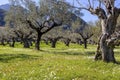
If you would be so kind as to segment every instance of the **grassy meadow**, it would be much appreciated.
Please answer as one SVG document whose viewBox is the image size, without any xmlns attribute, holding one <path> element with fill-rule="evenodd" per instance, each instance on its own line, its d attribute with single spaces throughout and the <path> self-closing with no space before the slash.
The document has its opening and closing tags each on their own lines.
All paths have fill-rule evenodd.
<svg viewBox="0 0 120 80">
<path fill-rule="evenodd" d="M 75 44 L 71 44 L 70 47 L 66 47 L 64 44 L 60 43 L 58 43 L 56 48 L 55 49 L 50 47 L 50 45 L 45 45 L 43 42 L 41 46 L 41 51 L 35 51 L 32 46 L 31 49 L 26 49 L 22 48 L 22 45 L 18 44 L 14 47 L 16 48 L 11 48 L 7 46 L 0 46 L 0 80 L 120 80 L 120 65 L 118 64 L 109 63 L 105 63 L 101 61 L 94 61 L 94 54 L 97 46 L 93 45 L 88 45 L 88 49 L 84 49 L 83 46 Z M 115 50 L 115 54 L 117 61 L 120 61 L 120 47 L 117 47 Z"/>
</svg>

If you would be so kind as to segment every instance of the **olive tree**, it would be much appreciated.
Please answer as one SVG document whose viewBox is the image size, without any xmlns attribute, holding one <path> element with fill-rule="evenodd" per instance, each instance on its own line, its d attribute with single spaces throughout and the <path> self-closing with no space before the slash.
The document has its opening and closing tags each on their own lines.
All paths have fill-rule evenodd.
<svg viewBox="0 0 120 80">
<path fill-rule="evenodd" d="M 51 3 L 46 0 L 42 1 L 44 0 L 41 0 L 40 3 L 39 7 L 32 3 L 28 6 L 30 7 L 28 7 L 30 12 L 31 12 L 33 13 L 28 13 L 28 15 L 29 15 L 27 20 L 26 21 L 32 29 L 34 29 L 37 33 L 37 39 L 35 45 L 35 47 L 38 51 L 40 48 L 40 47 L 39 44 L 40 46 L 41 37 L 55 27 L 62 25 L 61 24 L 61 22 L 58 16 L 55 16 L 56 14 L 57 13 L 53 14 L 52 11 L 53 10 L 55 9 L 52 9 L 52 5 L 53 7 L 52 3 Z M 31 9 L 31 4 L 33 6 Z M 51 6 L 48 5 L 52 4 L 51 5 Z"/>
<path fill-rule="evenodd" d="M 6 45 L 5 43 L 7 40 L 7 36 L 8 38 L 7 34 L 6 27 L 0 27 L 0 41 L 1 43 L 0 44 L 4 46 Z"/>
<path fill-rule="evenodd" d="M 59 18 L 56 14 L 52 14 L 51 11 L 53 10 L 52 7 L 52 3 L 50 7 L 47 2 L 49 1 L 45 0 L 40 0 L 40 4 L 38 5 L 34 2 L 31 0 L 19 0 L 21 1 L 16 0 L 11 0 L 11 2 L 15 5 L 12 7 L 16 9 L 15 11 L 19 11 L 17 12 L 15 13 L 19 14 L 19 17 L 17 16 L 15 17 L 18 17 L 18 19 L 21 23 L 26 24 L 32 29 L 36 32 L 36 39 L 37 37 L 35 44 L 35 49 L 40 50 L 40 43 L 42 35 L 46 33 L 52 29 L 53 28 L 57 26 L 61 25 L 61 22 Z M 20 13 L 18 12 L 20 11 L 15 8 L 17 7 L 15 6 L 23 7 L 20 9 L 22 9 Z M 14 15 L 14 12 L 13 13 Z"/>
<path fill-rule="evenodd" d="M 63 29 L 62 35 L 63 33 L 63 40 L 65 44 L 65 45 L 69 47 L 70 43 L 72 39 L 73 38 L 74 38 L 72 35 L 72 31 L 68 29 L 64 30 Z"/>
<path fill-rule="evenodd" d="M 84 47 L 86 50 L 87 46 L 87 42 L 89 38 L 90 39 L 93 35 L 92 27 L 87 23 L 83 20 L 79 18 L 78 20 L 77 20 L 72 24 L 74 32 L 80 35 L 80 37 L 76 39 L 79 40 L 83 39 L 81 40 L 83 40 Z M 81 38 L 81 39 L 80 39 L 80 38 Z"/>
<path fill-rule="evenodd" d="M 47 33 L 46 32 L 45 38 L 46 36 L 49 41 L 50 41 L 52 49 L 53 48 L 57 47 L 56 46 L 57 41 L 61 39 L 62 37 L 63 39 L 62 34 L 62 32 L 60 26 L 59 28 L 57 27 L 53 29 Z"/>
<path fill-rule="evenodd" d="M 22 7 L 18 5 L 12 4 L 11 2 L 11 7 L 7 14 L 6 15 L 5 19 L 6 21 L 6 26 L 9 28 L 7 28 L 9 32 L 9 37 L 10 35 L 12 42 L 13 40 L 13 44 L 11 44 L 11 47 L 14 47 L 15 39 L 19 39 L 19 42 L 20 40 L 23 44 L 24 49 L 25 48 L 29 48 L 30 47 L 29 43 L 30 43 L 33 36 L 33 32 L 34 32 L 29 26 L 28 24 L 24 23 L 23 24 L 19 18 L 23 17 L 27 17 L 26 16 L 24 12 L 25 9 Z"/>
<path fill-rule="evenodd" d="M 92 6 L 95 5 L 91 3 L 93 3 L 93 0 L 87 0 L 89 5 L 89 7 L 85 7 L 81 6 L 80 1 L 81 0 L 76 0 L 80 6 L 79 8 L 84 9 L 88 11 L 92 14 L 97 16 L 101 21 L 101 27 L 102 31 L 101 35 L 99 39 L 99 42 L 96 54 L 95 55 L 95 60 L 97 60 L 101 59 L 106 62 L 113 62 L 115 63 L 116 61 L 114 55 L 114 50 L 115 46 L 114 42 L 115 43 L 120 39 L 120 35 L 118 32 L 117 34 L 116 33 L 115 30 L 117 23 L 118 18 L 120 13 L 120 7 L 119 9 L 116 5 L 115 7 L 115 0 L 97 0 L 96 3 L 97 4 L 98 2 L 98 5 L 96 6 Z M 117 35 L 116 36 L 113 36 L 113 34 L 115 34 L 116 34 Z"/>
<path fill-rule="evenodd" d="M 53 3 L 54 7 L 53 5 L 52 9 L 55 9 L 50 12 L 53 13 L 57 13 L 53 16 L 59 16 L 62 20 L 62 25 L 58 27 L 53 29 L 49 32 L 46 34 L 46 38 L 47 36 L 51 43 L 51 45 L 54 49 L 55 47 L 55 46 L 58 40 L 62 38 L 63 39 L 64 37 L 64 41 L 67 46 L 69 46 L 70 38 L 69 40 L 71 33 L 70 34 L 70 30 L 65 29 L 65 27 L 65 26 L 69 26 L 67 27 L 66 28 L 69 28 L 70 27 L 72 22 L 74 21 L 76 17 L 75 12 L 76 10 L 73 11 L 73 8 L 69 6 L 69 2 L 68 4 L 65 0 L 61 0 L 57 1 L 57 4 L 55 0 L 50 2 Z M 80 12 L 79 15 L 81 15 Z M 76 14 L 78 14 L 77 12 Z"/>
</svg>

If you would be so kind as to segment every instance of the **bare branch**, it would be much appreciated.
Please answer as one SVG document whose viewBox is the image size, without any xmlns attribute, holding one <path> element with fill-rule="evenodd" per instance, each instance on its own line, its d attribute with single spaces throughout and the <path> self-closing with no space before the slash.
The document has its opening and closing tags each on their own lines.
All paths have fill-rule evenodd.
<svg viewBox="0 0 120 80">
<path fill-rule="evenodd" d="M 91 34 L 88 33 L 87 35 L 87 39 L 91 38 L 93 35 L 93 33 Z"/>
<path fill-rule="evenodd" d="M 90 8 L 92 7 L 91 4 L 90 0 L 88 0 L 88 1 Z"/>
<path fill-rule="evenodd" d="M 79 5 L 81 6 L 82 4 L 78 1 L 80 0 L 76 0 Z"/>
<path fill-rule="evenodd" d="M 114 36 L 110 39 L 107 40 L 107 45 L 110 46 L 114 46 L 118 43 L 120 42 L 120 30 L 119 32 L 115 32 L 115 36 L 116 34 L 115 38 Z"/>
<path fill-rule="evenodd" d="M 32 29 L 36 30 L 38 29 L 34 26 L 30 20 L 26 20 L 26 21 Z"/>
<path fill-rule="evenodd" d="M 93 6 L 92 4 L 93 8 L 94 10 L 94 0 L 92 0 L 92 1 Z"/>
<path fill-rule="evenodd" d="M 46 29 L 46 30 L 41 33 L 44 34 L 51 30 L 51 29 L 55 27 L 63 25 L 61 24 L 63 23 L 58 23 L 53 19 L 48 20 L 50 21 L 45 22 L 43 26 L 46 27 L 48 27 L 48 29 Z M 49 24 L 46 26 L 45 23 Z"/>
<path fill-rule="evenodd" d="M 99 0 L 99 8 L 101 8 L 101 0 Z"/>
<path fill-rule="evenodd" d="M 32 18 L 39 27 L 43 26 L 36 20 L 36 19 Z"/>
</svg>

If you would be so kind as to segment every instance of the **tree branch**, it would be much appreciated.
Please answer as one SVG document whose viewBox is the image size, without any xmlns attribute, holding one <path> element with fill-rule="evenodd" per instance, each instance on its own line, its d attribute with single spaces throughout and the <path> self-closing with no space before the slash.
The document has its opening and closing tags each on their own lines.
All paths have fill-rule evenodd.
<svg viewBox="0 0 120 80">
<path fill-rule="evenodd" d="M 90 0 L 88 0 L 88 2 L 90 6 L 90 9 L 92 7 L 91 4 Z"/>
<path fill-rule="evenodd" d="M 87 34 L 87 38 L 85 39 L 88 39 L 92 37 L 93 35 L 94 34 L 89 34 L 91 35 Z"/>
<path fill-rule="evenodd" d="M 32 23 L 30 20 L 26 20 L 26 21 L 32 29 L 37 30 L 38 30 Z"/>
<path fill-rule="evenodd" d="M 114 46 L 118 43 L 120 43 L 120 32 L 116 37 L 112 37 L 112 38 L 107 40 L 107 45 L 110 46 Z"/>
<path fill-rule="evenodd" d="M 78 32 L 79 36 L 80 35 L 84 40 L 85 38 L 81 32 Z"/>
<path fill-rule="evenodd" d="M 33 33 L 33 31 L 30 31 L 29 34 L 26 35 L 25 38 L 29 38 Z"/>
<path fill-rule="evenodd" d="M 42 26 L 38 21 L 32 18 L 39 27 L 41 28 Z"/>
<path fill-rule="evenodd" d="M 99 8 L 101 8 L 101 0 L 99 0 Z"/>
<path fill-rule="evenodd" d="M 47 29 L 43 32 L 42 33 L 42 34 L 46 33 L 52 29 L 53 28 L 59 26 L 63 25 L 62 24 L 61 22 L 59 23 L 58 23 L 53 19 L 49 19 L 51 20 L 47 21 L 48 25 L 47 26 L 45 25 L 42 26 L 49 28 Z"/>
</svg>

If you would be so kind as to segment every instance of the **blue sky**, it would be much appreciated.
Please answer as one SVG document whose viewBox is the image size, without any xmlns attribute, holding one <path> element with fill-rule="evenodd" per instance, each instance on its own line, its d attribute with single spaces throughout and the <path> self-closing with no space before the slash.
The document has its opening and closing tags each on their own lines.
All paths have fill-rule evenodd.
<svg viewBox="0 0 120 80">
<path fill-rule="evenodd" d="M 8 3 L 8 0 L 1 0 L 0 3 L 0 5 Z"/>
<path fill-rule="evenodd" d="M 93 21 L 97 20 L 97 17 L 90 14 L 88 11 L 83 10 L 81 11 L 85 14 L 84 15 L 82 18 L 87 22 L 89 21 Z M 0 5 L 8 3 L 8 0 L 1 0 L 0 3 Z M 74 0 L 68 0 L 66 1 L 72 2 Z M 32 0 L 38 2 L 40 0 Z M 76 5 L 75 3 L 74 5 Z"/>
</svg>

